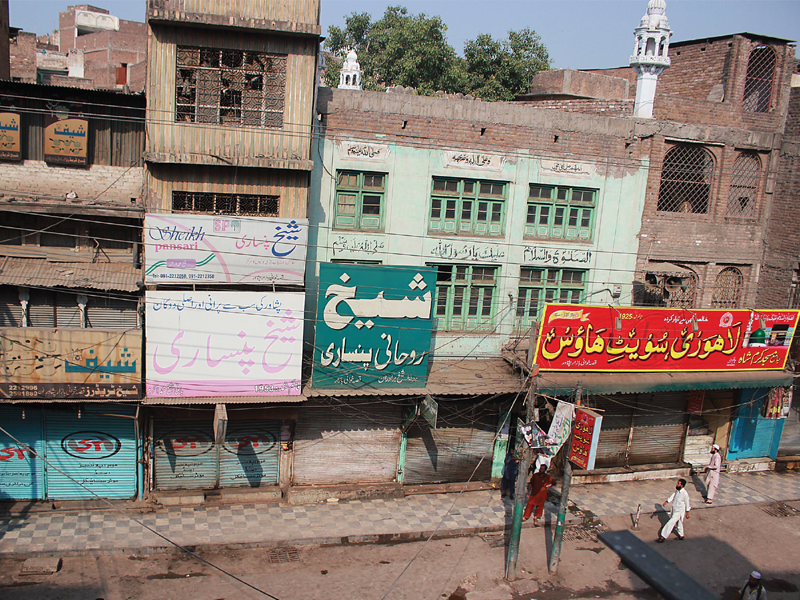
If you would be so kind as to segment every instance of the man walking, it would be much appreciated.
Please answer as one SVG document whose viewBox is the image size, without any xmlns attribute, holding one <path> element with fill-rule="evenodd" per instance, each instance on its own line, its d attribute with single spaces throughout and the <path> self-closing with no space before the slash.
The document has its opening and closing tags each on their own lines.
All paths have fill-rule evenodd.
<svg viewBox="0 0 800 600">
<path fill-rule="evenodd" d="M 714 444 L 711 449 L 711 455 L 709 464 L 704 468 L 707 473 L 705 480 L 706 492 L 706 496 L 704 500 L 705 504 L 712 504 L 720 480 L 721 458 L 719 445 Z"/>
<path fill-rule="evenodd" d="M 668 502 L 672 503 L 670 518 L 661 530 L 658 537 L 657 542 L 663 543 L 670 534 L 674 528 L 676 528 L 677 540 L 684 540 L 684 530 L 683 523 L 684 517 L 689 519 L 689 513 L 691 509 L 689 496 L 685 489 L 686 479 L 679 479 L 676 485 L 676 491 L 662 504 L 665 508 Z"/>
<path fill-rule="evenodd" d="M 738 593 L 737 600 L 767 600 L 767 592 L 763 587 L 761 581 L 762 576 L 759 572 L 753 571 L 750 575 L 748 582 L 743 586 L 742 590 Z"/>
<path fill-rule="evenodd" d="M 501 499 L 507 495 L 512 499 L 514 499 L 514 493 L 519 466 L 519 460 L 514 453 L 507 453 L 505 460 L 505 464 L 503 474 L 501 481 Z"/>
<path fill-rule="evenodd" d="M 552 477 L 546 473 L 547 467 L 543 464 L 539 469 L 532 477 L 529 483 L 530 496 L 523 515 L 523 521 L 527 521 L 535 509 L 534 520 L 534 526 L 538 526 L 537 518 L 542 517 L 545 503 L 548 497 L 548 489 L 554 485 L 554 481 Z"/>
</svg>

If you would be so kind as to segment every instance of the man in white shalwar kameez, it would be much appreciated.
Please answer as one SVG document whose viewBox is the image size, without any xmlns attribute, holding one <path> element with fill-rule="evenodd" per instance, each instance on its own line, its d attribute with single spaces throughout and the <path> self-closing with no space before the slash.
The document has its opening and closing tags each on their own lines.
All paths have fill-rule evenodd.
<svg viewBox="0 0 800 600">
<path fill-rule="evenodd" d="M 670 518 L 661 530 L 657 540 L 659 543 L 664 542 L 675 527 L 678 540 L 684 540 L 684 530 L 683 523 L 684 517 L 689 518 L 689 513 L 691 509 L 689 495 L 685 489 L 686 481 L 680 478 L 676 484 L 676 491 L 662 504 L 665 508 L 668 502 L 672 503 Z"/>
<path fill-rule="evenodd" d="M 705 503 L 711 504 L 713 500 L 720 481 L 721 458 L 720 453 L 720 448 L 717 444 L 713 444 L 711 451 L 711 455 L 709 463 L 705 468 L 707 474 L 705 479 L 706 495 Z"/>
</svg>

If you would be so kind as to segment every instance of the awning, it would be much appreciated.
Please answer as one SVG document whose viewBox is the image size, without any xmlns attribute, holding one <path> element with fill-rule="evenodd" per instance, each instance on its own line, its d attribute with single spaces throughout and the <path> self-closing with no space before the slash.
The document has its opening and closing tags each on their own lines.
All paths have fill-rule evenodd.
<svg viewBox="0 0 800 600">
<path fill-rule="evenodd" d="M 586 392 L 600 394 L 661 392 L 699 390 L 784 387 L 793 385 L 793 374 L 785 371 L 734 371 L 732 372 L 662 372 L 628 373 L 564 372 L 540 372 L 537 380 L 539 392 L 552 395 L 564 395 L 573 393 L 579 382 Z"/>
<path fill-rule="evenodd" d="M 97 263 L 79 262 L 52 262 L 45 259 L 13 257 L 0 257 L 0 284 L 6 285 L 55 288 L 56 287 L 77 288 L 134 292 L 138 290 L 143 280 L 142 270 L 134 268 L 131 259 L 125 262 L 101 262 Z"/>
<path fill-rule="evenodd" d="M 321 396 L 402 396 L 437 395 L 466 395 L 516 393 L 522 389 L 522 378 L 504 359 L 489 359 L 439 360 L 431 361 L 427 383 L 424 387 L 377 388 L 367 387 L 344 389 L 317 389 L 306 386 L 302 393 L 308 397 Z"/>
<path fill-rule="evenodd" d="M 295 395 L 293 396 L 231 396 L 209 397 L 147 397 L 142 402 L 143 405 L 205 405 L 228 404 L 262 404 L 295 403 L 304 402 L 307 398 L 303 395 Z"/>
</svg>

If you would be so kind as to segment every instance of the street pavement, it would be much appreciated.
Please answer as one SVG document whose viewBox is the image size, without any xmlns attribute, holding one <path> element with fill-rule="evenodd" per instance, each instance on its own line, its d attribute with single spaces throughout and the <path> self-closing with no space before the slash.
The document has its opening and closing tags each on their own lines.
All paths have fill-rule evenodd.
<svg viewBox="0 0 800 600">
<path fill-rule="evenodd" d="M 513 502 L 501 498 L 498 489 L 460 493 L 411 495 L 404 498 L 328 502 L 299 506 L 271 502 L 256 504 L 216 504 L 148 509 L 119 505 L 120 510 L 102 509 L 0 512 L 0 555 L 32 556 L 56 552 L 62 555 L 133 553 L 148 554 L 173 549 L 175 545 L 194 547 L 269 547 L 405 541 L 506 530 L 511 523 Z M 635 514 L 640 504 L 643 515 L 652 514 L 674 489 L 674 480 L 646 481 L 576 485 L 571 486 L 568 522 L 581 522 L 588 518 L 616 517 Z M 800 499 L 800 471 L 781 473 L 723 474 L 714 507 Z M 700 479 L 688 485 L 693 509 L 704 509 Z M 554 521 L 558 505 L 548 502 L 544 521 Z M 550 499 L 558 503 L 557 491 Z"/>
</svg>

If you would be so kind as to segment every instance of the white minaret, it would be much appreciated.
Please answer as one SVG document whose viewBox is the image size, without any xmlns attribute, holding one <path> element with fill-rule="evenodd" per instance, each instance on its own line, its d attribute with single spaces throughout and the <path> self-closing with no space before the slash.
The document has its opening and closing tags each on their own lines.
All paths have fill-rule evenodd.
<svg viewBox="0 0 800 600">
<path fill-rule="evenodd" d="M 362 90 L 362 75 L 356 52 L 352 48 L 348 53 L 341 70 L 340 75 L 339 89 Z"/>
<path fill-rule="evenodd" d="M 634 117 L 652 118 L 658 76 L 671 64 L 668 55 L 669 42 L 672 32 L 665 14 L 666 6 L 665 0 L 649 0 L 646 14 L 641 20 L 640 25 L 634 30 L 635 40 L 634 52 L 630 59 L 630 66 L 634 68 L 637 74 L 637 86 L 634 109 Z"/>
</svg>

